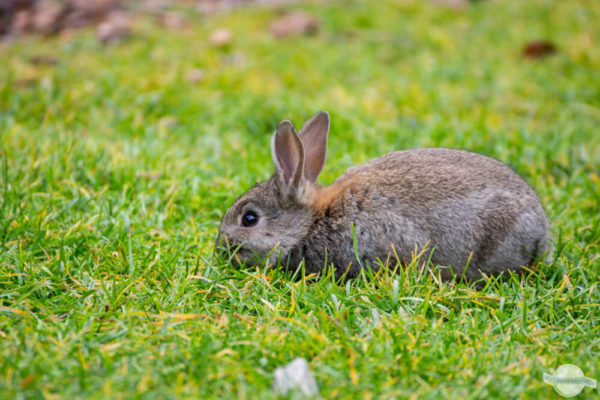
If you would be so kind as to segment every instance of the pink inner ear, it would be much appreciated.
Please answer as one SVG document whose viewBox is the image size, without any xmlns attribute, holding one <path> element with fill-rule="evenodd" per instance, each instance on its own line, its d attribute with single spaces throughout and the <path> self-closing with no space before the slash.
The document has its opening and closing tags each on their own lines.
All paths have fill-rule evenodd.
<svg viewBox="0 0 600 400">
<path fill-rule="evenodd" d="M 304 176 L 308 181 L 315 182 L 321 172 L 325 162 L 327 149 L 327 140 L 329 128 L 329 115 L 325 112 L 318 113 L 305 124 L 301 130 L 299 135 L 302 141 L 305 155 Z"/>
<path fill-rule="evenodd" d="M 289 184 L 293 176 L 299 161 L 299 152 L 293 136 L 295 133 L 291 130 L 294 128 L 285 126 L 277 130 L 275 137 L 275 151 L 278 163 L 279 163 L 285 184 Z"/>
</svg>

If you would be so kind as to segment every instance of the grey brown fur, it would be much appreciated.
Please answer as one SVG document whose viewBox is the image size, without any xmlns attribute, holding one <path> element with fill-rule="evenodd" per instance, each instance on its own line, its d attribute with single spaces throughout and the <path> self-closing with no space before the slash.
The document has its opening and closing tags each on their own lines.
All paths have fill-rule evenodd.
<svg viewBox="0 0 600 400">
<path fill-rule="evenodd" d="M 451 279 L 452 275 L 478 279 L 482 273 L 493 276 L 505 271 L 520 271 L 522 266 L 529 265 L 548 250 L 548 222 L 536 194 L 526 182 L 509 168 L 494 159 L 466 151 L 441 148 L 427 148 L 392 152 L 361 166 L 351 168 L 327 187 L 317 185 L 316 180 L 324 164 L 329 123 L 329 115 L 322 111 L 308 121 L 298 134 L 289 120 L 280 123 L 273 137 L 272 149 L 275 172 L 270 180 L 257 184 L 233 204 L 222 220 L 217 243 L 220 248 L 238 247 L 237 260 L 249 264 L 260 262 L 268 256 L 270 263 L 280 261 L 290 268 L 297 268 L 303 259 L 307 273 L 318 273 L 331 264 L 336 268 L 336 276 L 356 277 L 363 265 L 378 266 L 378 260 L 396 265 L 396 255 L 402 263 L 410 263 L 415 253 L 427 247 L 423 261 L 430 257 L 434 265 L 452 266 L 453 274 L 447 269 L 442 269 L 443 279 Z M 242 216 L 250 210 L 258 215 L 258 223 L 251 227 L 242 226 Z M 355 256 L 352 228 L 356 234 L 359 260 Z"/>
</svg>

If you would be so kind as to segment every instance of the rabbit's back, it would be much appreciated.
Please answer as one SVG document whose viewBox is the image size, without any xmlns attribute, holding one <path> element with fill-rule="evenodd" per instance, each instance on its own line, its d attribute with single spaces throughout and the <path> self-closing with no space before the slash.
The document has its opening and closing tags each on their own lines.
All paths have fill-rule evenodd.
<svg viewBox="0 0 600 400">
<path fill-rule="evenodd" d="M 392 152 L 372 160 L 365 164 L 350 168 L 347 172 L 336 180 L 335 184 L 350 180 L 355 184 L 360 185 L 360 180 L 373 184 L 379 184 L 384 187 L 393 188 L 394 193 L 406 199 L 416 198 L 422 201 L 435 201 L 476 191 L 480 191 L 486 188 L 497 187 L 535 197 L 534 193 L 523 179 L 507 166 L 492 158 L 467 151 L 442 148 L 421 148 Z"/>
<path fill-rule="evenodd" d="M 537 197 L 529 185 L 507 166 L 491 158 L 466 151 L 440 148 L 425 148 L 393 152 L 363 165 L 351 168 L 330 186 L 321 190 L 314 207 L 327 215 L 323 233 L 329 232 L 329 240 L 338 241 L 349 248 L 347 227 L 351 221 L 355 226 L 361 258 L 373 263 L 389 254 L 392 246 L 402 261 L 409 262 L 415 249 L 421 249 L 427 245 L 433 250 L 432 259 L 433 264 L 452 265 L 455 274 L 462 274 L 465 264 L 469 264 L 466 276 L 477 277 L 480 271 L 493 274 L 530 264 L 538 253 L 544 250 L 548 238 L 546 217 Z M 342 259 L 337 262 L 347 266 L 353 254 L 350 248 L 337 251 Z M 341 257 L 349 252 L 350 256 Z"/>
</svg>

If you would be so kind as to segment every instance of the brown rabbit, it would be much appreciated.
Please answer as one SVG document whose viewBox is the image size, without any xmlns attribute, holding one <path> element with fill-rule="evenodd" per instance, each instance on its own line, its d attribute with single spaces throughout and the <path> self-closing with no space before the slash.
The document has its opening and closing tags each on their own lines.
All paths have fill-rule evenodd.
<svg viewBox="0 0 600 400">
<path fill-rule="evenodd" d="M 376 269 L 387 261 L 409 263 L 417 250 L 428 249 L 424 259 L 431 257 L 432 264 L 453 267 L 441 269 L 444 280 L 463 276 L 469 279 L 479 279 L 482 273 L 493 275 L 508 271 L 518 271 L 548 250 L 548 221 L 537 197 L 529 185 L 508 167 L 493 159 L 466 151 L 441 148 L 426 148 L 392 152 L 361 166 L 351 168 L 327 187 L 320 187 L 316 182 L 325 162 L 330 115 L 320 112 L 307 122 L 298 134 L 290 120 L 284 120 L 277 127 L 271 145 L 275 172 L 270 180 L 257 184 L 235 202 L 223 217 L 217 241 L 217 249 L 237 249 L 236 258 L 238 262 L 252 265 L 268 260 L 295 269 L 304 261 L 306 273 L 319 273 L 333 264 L 337 276 L 355 277 L 364 265 Z M 358 259 L 354 247 L 356 242 Z"/>
</svg>

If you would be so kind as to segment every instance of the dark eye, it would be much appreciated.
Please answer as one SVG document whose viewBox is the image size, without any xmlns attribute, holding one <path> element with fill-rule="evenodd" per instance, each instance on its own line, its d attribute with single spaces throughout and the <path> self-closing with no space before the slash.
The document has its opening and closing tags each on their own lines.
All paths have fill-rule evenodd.
<svg viewBox="0 0 600 400">
<path fill-rule="evenodd" d="M 259 218 L 255 211 L 249 210 L 250 211 L 246 211 L 242 217 L 242 225 L 245 227 L 250 227 L 255 226 L 258 222 Z"/>
</svg>

